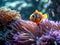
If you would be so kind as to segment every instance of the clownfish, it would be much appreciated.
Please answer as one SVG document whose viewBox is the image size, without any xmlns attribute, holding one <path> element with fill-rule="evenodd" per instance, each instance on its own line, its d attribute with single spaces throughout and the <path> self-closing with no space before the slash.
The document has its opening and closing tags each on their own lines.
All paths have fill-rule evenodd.
<svg viewBox="0 0 60 45">
<path fill-rule="evenodd" d="M 48 16 L 45 12 L 44 16 L 43 13 L 38 11 L 39 10 L 35 10 L 35 12 L 31 15 L 30 16 L 30 20 L 34 22 L 35 23 L 42 22 L 43 17 L 45 19 L 49 18 L 48 17 Z"/>
</svg>

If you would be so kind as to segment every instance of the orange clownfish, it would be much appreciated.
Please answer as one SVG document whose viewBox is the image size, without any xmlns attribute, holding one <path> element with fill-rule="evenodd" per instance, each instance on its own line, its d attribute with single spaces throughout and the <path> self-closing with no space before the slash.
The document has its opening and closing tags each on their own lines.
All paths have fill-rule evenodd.
<svg viewBox="0 0 60 45">
<path fill-rule="evenodd" d="M 30 20 L 34 22 L 35 23 L 41 22 L 43 18 L 46 19 L 47 19 L 48 15 L 47 17 L 47 14 L 44 14 L 43 16 L 42 12 L 38 12 L 38 10 L 37 10 L 30 16 Z"/>
</svg>

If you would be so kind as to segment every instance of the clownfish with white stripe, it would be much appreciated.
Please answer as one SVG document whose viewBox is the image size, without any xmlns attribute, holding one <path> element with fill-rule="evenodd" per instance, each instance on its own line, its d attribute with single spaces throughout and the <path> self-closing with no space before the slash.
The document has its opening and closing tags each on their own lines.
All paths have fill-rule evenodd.
<svg viewBox="0 0 60 45">
<path fill-rule="evenodd" d="M 37 24 L 38 22 L 42 22 L 42 19 L 47 19 L 48 17 L 49 16 L 45 13 L 44 15 L 43 13 L 38 11 L 39 10 L 35 10 L 35 12 L 31 15 L 30 16 L 30 20 Z"/>
</svg>

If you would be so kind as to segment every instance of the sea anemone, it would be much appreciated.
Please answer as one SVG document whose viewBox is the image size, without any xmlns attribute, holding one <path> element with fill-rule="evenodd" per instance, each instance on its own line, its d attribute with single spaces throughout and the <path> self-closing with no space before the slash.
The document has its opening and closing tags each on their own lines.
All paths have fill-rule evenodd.
<svg viewBox="0 0 60 45">
<path fill-rule="evenodd" d="M 12 21 L 13 20 L 20 19 L 21 17 L 19 13 L 18 11 L 17 13 L 17 11 L 4 8 L 0 8 L 0 24 L 5 25 L 3 24 L 7 24 L 7 23 Z"/>
<path fill-rule="evenodd" d="M 54 44 L 55 45 L 59 43 L 60 45 L 60 22 L 56 21 L 56 22 L 46 19 L 45 21 L 43 18 L 42 22 L 40 22 L 36 24 L 34 22 L 25 20 L 22 20 L 20 14 L 19 13 L 12 10 L 8 10 L 4 8 L 0 8 L 0 24 L 3 25 L 7 24 L 4 28 L 6 30 L 7 30 L 3 37 L 4 37 L 5 43 L 5 45 L 43 45 L 48 44 L 49 45 Z M 8 24 L 9 22 L 10 24 Z M 10 23 L 10 22 L 11 22 L 12 23 Z"/>
<path fill-rule="evenodd" d="M 28 21 L 20 20 L 16 20 L 16 21 L 7 26 L 8 31 L 9 30 L 13 29 L 11 30 L 21 31 L 25 32 L 32 33 L 36 36 L 40 35 L 39 34 L 39 32 L 37 24 L 32 23 L 34 22 Z M 12 29 L 10 29 L 10 28 L 11 28 Z"/>
<path fill-rule="evenodd" d="M 38 37 L 39 33 L 37 25 L 30 21 L 18 20 L 16 20 L 16 21 L 7 26 L 7 29 L 10 34 L 14 36 L 11 37 L 13 38 L 15 42 L 17 42 L 21 44 L 22 44 L 26 43 L 24 44 L 28 45 L 35 42 L 36 38 Z M 13 32 L 16 31 L 15 33 Z M 27 42 L 28 42 L 28 43 L 27 44 Z"/>
<path fill-rule="evenodd" d="M 11 24 L 7 27 L 7 30 L 9 30 L 10 33 L 11 33 L 11 35 L 14 35 L 12 37 L 18 44 L 23 44 L 23 45 L 26 44 L 26 45 L 31 45 L 32 43 L 33 45 L 42 45 L 43 44 L 43 45 L 48 43 L 49 45 L 51 44 L 48 43 L 48 41 L 54 44 L 54 42 L 56 42 L 56 41 L 58 42 L 57 39 L 60 40 L 59 38 L 57 38 L 55 39 L 54 35 L 55 36 L 55 33 L 54 32 L 59 32 L 60 29 L 60 26 L 58 24 L 60 24 L 60 22 L 54 22 L 55 21 L 46 20 L 38 23 L 38 24 L 34 24 L 32 21 L 25 21 L 25 20 L 17 20 Z M 11 32 L 12 30 L 16 31 L 16 33 Z M 59 37 L 59 35 L 56 36 L 56 37 Z M 43 36 L 43 35 L 45 35 Z M 47 41 L 47 40 L 49 40 Z M 27 43 L 27 42 L 29 42 Z M 18 32 L 19 32 L 19 33 Z M 53 32 L 53 33 L 52 32 Z M 46 42 L 47 42 L 47 43 Z M 17 44 L 16 45 L 17 45 Z"/>
</svg>

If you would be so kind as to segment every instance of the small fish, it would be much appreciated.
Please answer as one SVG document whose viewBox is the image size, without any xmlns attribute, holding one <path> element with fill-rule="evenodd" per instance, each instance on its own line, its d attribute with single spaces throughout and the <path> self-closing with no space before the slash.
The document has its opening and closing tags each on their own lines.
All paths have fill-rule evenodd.
<svg viewBox="0 0 60 45">
<path fill-rule="evenodd" d="M 34 22 L 35 23 L 41 22 L 43 18 L 46 19 L 48 18 L 48 16 L 45 12 L 44 16 L 41 11 L 40 13 L 37 9 L 30 17 L 30 20 Z"/>
</svg>

